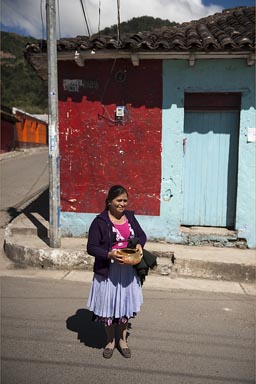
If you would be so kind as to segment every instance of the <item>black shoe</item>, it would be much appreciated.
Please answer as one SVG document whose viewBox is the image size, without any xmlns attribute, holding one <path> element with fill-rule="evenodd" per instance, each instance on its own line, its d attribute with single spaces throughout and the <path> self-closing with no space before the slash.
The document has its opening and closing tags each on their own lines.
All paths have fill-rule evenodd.
<svg viewBox="0 0 256 384">
<path fill-rule="evenodd" d="M 122 348 L 119 346 L 118 348 L 123 357 L 127 358 L 131 358 L 131 351 L 129 347 L 123 348 Z"/>
<path fill-rule="evenodd" d="M 114 349 L 112 348 L 104 348 L 103 353 L 103 357 L 107 359 L 111 358 L 113 354 Z"/>
</svg>

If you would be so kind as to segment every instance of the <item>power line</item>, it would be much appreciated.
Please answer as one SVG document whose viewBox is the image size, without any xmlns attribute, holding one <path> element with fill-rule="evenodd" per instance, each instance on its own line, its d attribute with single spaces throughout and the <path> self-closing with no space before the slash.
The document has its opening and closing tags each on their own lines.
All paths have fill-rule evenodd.
<svg viewBox="0 0 256 384">
<path fill-rule="evenodd" d="M 120 0 L 117 0 L 117 36 L 118 48 L 120 45 Z"/>
<path fill-rule="evenodd" d="M 42 40 L 44 40 L 44 27 L 43 12 L 43 0 L 41 0 L 40 7 L 40 12 L 42 27 Z"/>
<path fill-rule="evenodd" d="M 58 14 L 58 20 L 59 34 L 59 38 L 61 38 L 61 30 L 60 15 L 60 11 L 59 0 L 57 0 Z"/>
<path fill-rule="evenodd" d="M 91 36 L 90 31 L 89 25 L 86 14 L 85 9 L 83 2 L 83 0 L 80 0 L 80 2 L 82 9 L 86 25 L 88 33 L 89 38 Z"/>
<path fill-rule="evenodd" d="M 101 0 L 99 0 L 99 16 L 98 29 L 98 33 L 100 37 L 100 29 L 101 15 Z"/>
<path fill-rule="evenodd" d="M 2 4 L 1 5 L 2 16 L 1 14 L 2 21 L 5 17 L 4 16 L 3 6 L 5 6 L 11 10 L 12 12 L 20 17 L 21 17 L 28 22 L 28 24 L 34 25 L 31 22 L 32 17 L 34 19 L 33 21 L 37 22 L 37 20 L 35 16 L 31 15 L 29 17 L 23 13 L 22 13 L 20 8 L 17 7 L 19 6 L 11 5 L 9 1 L 5 0 L 1 0 Z M 7 24 L 3 21 L 2 22 L 5 26 Z M 22 26 L 18 25 L 19 28 L 22 28 Z"/>
</svg>

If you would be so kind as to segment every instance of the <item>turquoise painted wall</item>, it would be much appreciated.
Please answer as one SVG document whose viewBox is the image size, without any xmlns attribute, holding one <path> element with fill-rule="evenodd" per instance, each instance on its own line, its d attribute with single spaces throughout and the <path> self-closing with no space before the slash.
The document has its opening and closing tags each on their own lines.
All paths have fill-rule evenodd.
<svg viewBox="0 0 256 384">
<path fill-rule="evenodd" d="M 179 232 L 180 219 L 182 215 L 182 177 L 183 151 L 182 147 L 184 112 L 184 92 L 242 92 L 242 104 L 240 118 L 238 173 L 238 181 L 236 223 L 236 228 L 239 237 L 246 239 L 249 247 L 256 247 L 256 237 L 255 230 L 256 226 L 255 213 L 256 209 L 255 200 L 255 162 L 256 156 L 255 143 L 247 143 L 247 131 L 249 127 L 255 128 L 255 87 L 254 83 L 255 67 L 247 65 L 246 60 L 234 59 L 232 60 L 197 60 L 194 67 L 189 67 L 188 62 L 184 60 L 170 61 L 163 62 L 163 82 L 164 86 L 163 93 L 163 169 L 162 190 L 163 194 L 168 188 L 172 189 L 173 197 L 168 203 L 162 202 L 163 216 L 172 216 L 172 230 Z"/>
<path fill-rule="evenodd" d="M 247 65 L 246 61 L 241 59 L 231 60 L 197 60 L 194 67 L 189 67 L 188 60 L 169 60 L 163 61 L 163 103 L 162 126 L 162 167 L 161 200 L 161 211 L 160 216 L 138 216 L 139 221 L 145 230 L 150 240 L 158 239 L 176 243 L 182 242 L 183 238 L 180 229 L 183 205 L 182 188 L 184 105 L 184 92 L 242 92 L 242 108 L 240 118 L 239 154 L 236 227 L 239 237 L 246 239 L 250 248 L 256 247 L 256 236 L 255 232 L 256 224 L 255 213 L 256 209 L 255 198 L 256 185 L 255 180 L 255 160 L 256 156 L 255 143 L 247 143 L 247 129 L 256 127 L 255 114 L 255 94 L 254 77 L 255 67 Z M 61 212 L 62 236 L 85 236 L 91 222 L 95 215 L 91 214 Z"/>
</svg>

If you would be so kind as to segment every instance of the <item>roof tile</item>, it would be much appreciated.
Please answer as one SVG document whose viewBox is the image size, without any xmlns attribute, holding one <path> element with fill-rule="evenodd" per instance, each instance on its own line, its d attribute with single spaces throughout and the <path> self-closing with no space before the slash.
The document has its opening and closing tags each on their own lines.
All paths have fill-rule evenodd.
<svg viewBox="0 0 256 384">
<path fill-rule="evenodd" d="M 63 38 L 57 41 L 57 47 L 58 51 L 67 51 L 106 50 L 114 50 L 119 49 L 131 51 L 145 50 L 170 51 L 182 51 L 205 52 L 224 51 L 255 50 L 255 7 L 239 7 L 231 9 L 225 10 L 221 13 L 217 13 L 201 19 L 188 22 L 172 27 L 164 27 L 147 32 L 142 32 L 131 34 L 122 34 L 119 42 L 116 36 L 107 36 L 95 35 L 91 37 L 83 36 L 78 36 L 74 38 Z M 45 40 L 40 45 L 30 44 L 26 45 L 26 52 L 28 55 L 37 52 L 46 52 L 47 45 Z"/>
</svg>

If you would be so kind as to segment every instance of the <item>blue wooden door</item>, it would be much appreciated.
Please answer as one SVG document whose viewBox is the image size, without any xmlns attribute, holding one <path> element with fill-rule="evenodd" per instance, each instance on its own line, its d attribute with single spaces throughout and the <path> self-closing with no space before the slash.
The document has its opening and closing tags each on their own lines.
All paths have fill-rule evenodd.
<svg viewBox="0 0 256 384">
<path fill-rule="evenodd" d="M 238 135 L 239 127 L 239 112 L 234 111 L 216 112 L 191 112 L 189 111 L 185 112 L 183 153 L 184 151 L 183 178 L 183 213 L 182 224 L 196 226 L 214 226 L 234 228 L 236 208 L 237 172 Z"/>
</svg>

